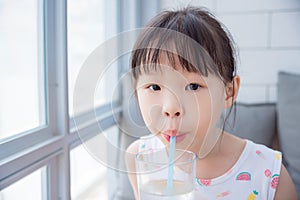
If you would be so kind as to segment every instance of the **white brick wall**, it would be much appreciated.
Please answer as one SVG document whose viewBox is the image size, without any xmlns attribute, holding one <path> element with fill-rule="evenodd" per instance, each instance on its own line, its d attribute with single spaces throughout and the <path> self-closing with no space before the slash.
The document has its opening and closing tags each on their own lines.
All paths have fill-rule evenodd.
<svg viewBox="0 0 300 200">
<path fill-rule="evenodd" d="M 162 9 L 183 7 L 188 4 L 198 6 L 203 6 L 207 7 L 227 26 L 239 48 L 240 59 L 238 63 L 238 73 L 241 77 L 241 87 L 238 101 L 242 102 L 253 103 L 274 102 L 277 98 L 277 75 L 280 70 L 295 72 L 300 74 L 300 0 L 205 0 L 195 0 L 191 1 L 183 0 L 162 0 Z"/>
<path fill-rule="evenodd" d="M 260 13 L 256 14 L 250 13 L 240 15 L 237 18 L 237 14 L 223 14 L 218 15 L 219 20 L 227 27 L 229 31 L 232 35 L 235 41 L 239 47 L 248 47 L 257 48 L 266 47 L 268 42 L 267 37 L 268 39 L 268 31 L 269 15 L 265 13 Z"/>
<path fill-rule="evenodd" d="M 272 47 L 288 47 L 286 48 L 295 47 L 300 47 L 300 8 L 298 11 L 288 12 L 282 12 L 274 13 L 272 14 L 271 31 L 271 43 Z M 298 1 L 299 3 L 300 5 L 300 1 Z"/>
<path fill-rule="evenodd" d="M 277 11 L 287 10 L 294 9 L 300 9 L 300 7 L 299 0 L 213 0 L 211 1 L 215 1 L 217 6 L 216 5 L 217 12 L 267 12 L 272 11 L 270 12 Z M 200 2 L 202 1 L 197 1 Z"/>
</svg>

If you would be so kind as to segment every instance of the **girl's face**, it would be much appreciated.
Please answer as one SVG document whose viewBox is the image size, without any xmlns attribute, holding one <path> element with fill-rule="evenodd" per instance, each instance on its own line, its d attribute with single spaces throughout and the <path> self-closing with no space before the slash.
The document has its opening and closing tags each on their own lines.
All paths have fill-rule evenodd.
<svg viewBox="0 0 300 200">
<path fill-rule="evenodd" d="M 170 136 L 176 135 L 176 147 L 191 150 L 198 153 L 203 145 L 214 145 L 216 130 L 216 124 L 219 119 L 221 111 L 224 107 L 225 91 L 223 82 L 218 78 L 212 75 L 205 77 L 197 73 L 185 71 L 175 60 L 176 67 L 168 67 L 169 63 L 167 59 L 161 59 L 161 67 L 156 70 L 151 70 L 148 72 L 143 72 L 138 78 L 136 84 L 137 95 L 140 108 L 144 121 L 151 132 L 156 135 L 167 145 L 170 140 Z"/>
</svg>

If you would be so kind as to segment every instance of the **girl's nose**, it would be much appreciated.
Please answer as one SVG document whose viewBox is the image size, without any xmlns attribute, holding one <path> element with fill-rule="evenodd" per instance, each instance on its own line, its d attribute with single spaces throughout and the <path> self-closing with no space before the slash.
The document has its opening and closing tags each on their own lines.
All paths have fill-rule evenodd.
<svg viewBox="0 0 300 200">
<path fill-rule="evenodd" d="M 179 111 L 173 111 L 169 109 L 167 109 L 164 111 L 164 115 L 167 117 L 168 117 L 172 118 L 181 116 L 181 112 Z"/>
<path fill-rule="evenodd" d="M 172 118 L 177 117 L 181 117 L 183 113 L 183 111 L 180 104 L 179 100 L 172 95 L 174 97 L 170 97 L 170 96 L 165 100 L 162 111 L 164 116 Z"/>
</svg>

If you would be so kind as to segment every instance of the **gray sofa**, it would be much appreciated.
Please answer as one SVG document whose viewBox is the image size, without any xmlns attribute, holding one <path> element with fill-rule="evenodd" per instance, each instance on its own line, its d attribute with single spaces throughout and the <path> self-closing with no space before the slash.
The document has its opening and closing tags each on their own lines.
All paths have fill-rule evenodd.
<svg viewBox="0 0 300 200">
<path fill-rule="evenodd" d="M 284 72 L 279 72 L 278 76 L 277 103 L 255 104 L 245 104 L 237 103 L 236 120 L 234 124 L 233 112 L 229 118 L 225 130 L 244 138 L 250 139 L 257 143 L 261 143 L 278 150 L 283 153 L 283 161 L 295 184 L 299 200 L 300 198 L 300 122 L 300 75 Z"/>
<path fill-rule="evenodd" d="M 238 136 L 252 140 L 257 143 L 260 143 L 281 151 L 283 154 L 284 163 L 288 170 L 295 184 L 298 194 L 300 200 L 300 118 L 300 75 L 282 72 L 279 72 L 278 77 L 277 103 L 249 104 L 237 103 L 236 108 L 236 118 L 234 121 L 234 111 L 230 114 L 225 127 L 226 130 Z M 129 144 L 142 135 L 149 134 L 141 118 L 130 84 L 129 77 L 123 84 L 123 112 L 121 120 L 121 148 L 125 149 Z M 119 178 L 118 182 L 123 184 L 118 189 L 117 194 L 114 199 L 133 199 L 133 194 L 126 175 L 122 174 Z"/>
</svg>

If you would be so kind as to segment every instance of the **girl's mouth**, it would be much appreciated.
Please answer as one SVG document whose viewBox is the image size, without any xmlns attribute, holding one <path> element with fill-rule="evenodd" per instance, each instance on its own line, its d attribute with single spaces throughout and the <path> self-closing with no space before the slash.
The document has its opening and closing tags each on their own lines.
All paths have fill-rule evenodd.
<svg viewBox="0 0 300 200">
<path fill-rule="evenodd" d="M 185 134 L 180 134 L 182 135 L 176 135 L 176 143 L 180 142 L 185 138 Z M 164 138 L 169 142 L 170 142 L 170 137 L 172 136 L 165 134 L 163 134 Z"/>
</svg>

